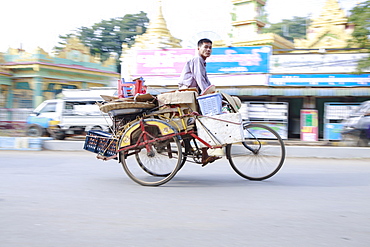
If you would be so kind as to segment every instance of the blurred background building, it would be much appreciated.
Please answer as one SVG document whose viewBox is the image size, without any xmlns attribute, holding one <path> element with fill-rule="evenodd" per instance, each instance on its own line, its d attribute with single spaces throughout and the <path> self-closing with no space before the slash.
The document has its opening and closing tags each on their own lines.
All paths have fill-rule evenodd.
<svg viewBox="0 0 370 247">
<path fill-rule="evenodd" d="M 256 122 L 268 123 L 286 137 L 296 138 L 301 135 L 302 127 L 302 109 L 316 109 L 318 131 L 314 139 L 321 138 L 328 138 L 324 131 L 329 131 L 326 126 L 334 127 L 346 117 L 356 104 L 370 99 L 370 71 L 366 71 L 361 74 L 354 74 L 358 60 L 368 56 L 361 49 L 351 48 L 350 43 L 353 25 L 349 23 L 344 11 L 340 8 L 338 0 L 327 0 L 318 18 L 312 20 L 308 26 L 306 39 L 296 39 L 292 42 L 274 33 L 261 33 L 265 25 L 264 12 L 265 0 L 232 0 L 233 7 L 232 20 L 232 28 L 230 39 L 226 40 L 214 39 L 220 37 L 209 32 L 202 33 L 199 38 L 211 38 L 214 42 L 214 49 L 213 54 L 207 61 L 207 68 L 210 80 L 219 90 L 239 97 L 243 102 L 254 102 L 249 104 L 249 110 L 245 110 L 248 118 Z M 179 47 L 177 42 L 167 42 L 176 40 L 167 29 L 164 17 L 160 10 L 157 18 L 149 25 L 148 30 L 153 40 L 166 40 L 156 44 L 158 49 L 153 49 L 153 45 L 140 36 L 136 39 L 135 46 L 130 49 L 124 46 L 124 52 L 121 58 L 123 71 L 122 76 L 125 80 L 143 75 L 152 93 L 156 94 L 177 88 L 178 78 L 184 62 L 194 54 L 194 49 L 170 49 Z M 231 51 L 232 54 L 241 56 L 243 52 L 242 47 L 268 47 L 272 49 L 270 55 L 264 58 L 268 60 L 268 68 L 251 72 L 239 71 L 221 73 L 212 69 L 213 58 L 218 56 L 218 47 L 223 52 Z M 162 29 L 154 28 L 153 22 Z M 278 109 L 268 110 L 275 107 L 283 110 Z M 225 63 L 221 65 L 229 66 Z"/>
<path fill-rule="evenodd" d="M 321 13 L 318 18 L 311 20 L 308 26 L 306 38 L 292 41 L 273 33 L 262 33 L 266 23 L 266 16 L 264 10 L 266 0 L 230 0 L 233 7 L 230 23 L 231 28 L 229 38 L 222 40 L 219 35 L 212 32 L 200 32 L 197 38 L 210 38 L 214 43 L 213 55 L 207 61 L 207 68 L 210 80 L 219 90 L 238 97 L 244 102 L 243 115 L 254 121 L 268 123 L 276 127 L 285 138 L 298 138 L 302 130 L 302 109 L 311 109 L 316 111 L 318 121 L 316 138 L 326 138 L 326 124 L 340 122 L 352 108 L 352 104 L 370 100 L 370 71 L 364 71 L 360 74 L 355 74 L 357 61 L 368 55 L 350 44 L 353 25 L 348 22 L 348 18 L 340 7 L 338 0 L 327 0 L 323 8 L 316 10 Z M 182 48 L 180 39 L 172 36 L 162 12 L 162 4 L 159 2 L 157 15 L 151 19 L 145 33 L 136 37 L 134 46 L 122 45 L 121 66 L 121 75 L 117 73 L 114 56 L 101 64 L 99 57 L 90 56 L 88 49 L 75 39 L 71 40 L 66 46 L 64 51 L 55 57 L 51 57 L 40 48 L 32 53 L 11 49 L 0 55 L 0 107 L 29 108 L 35 107 L 43 100 L 55 97 L 62 88 L 86 88 L 94 86 L 112 86 L 120 76 L 128 81 L 138 77 L 144 77 L 145 83 L 149 88 L 150 93 L 155 94 L 176 89 L 183 64 L 195 53 L 195 39 L 193 48 Z M 337 109 L 338 115 L 331 123 L 328 116 L 334 114 L 327 109 Z M 258 66 L 253 67 L 249 65 L 258 61 Z M 229 57 L 223 60 L 226 53 Z"/>
<path fill-rule="evenodd" d="M 0 54 L 0 60 L 1 64 L 0 69 L 1 96 L 2 102 L 0 107 L 13 108 L 34 108 L 39 105 L 42 101 L 55 98 L 61 92 L 63 88 L 67 89 L 97 87 L 110 86 L 113 81 L 115 86 L 119 76 L 115 64 L 115 57 L 110 58 L 103 63 L 100 62 L 100 58 L 91 56 L 89 48 L 85 46 L 76 38 L 71 38 L 60 53 L 56 57 L 51 56 L 41 48 L 29 53 L 21 49 L 10 49 L 5 53 Z"/>
</svg>

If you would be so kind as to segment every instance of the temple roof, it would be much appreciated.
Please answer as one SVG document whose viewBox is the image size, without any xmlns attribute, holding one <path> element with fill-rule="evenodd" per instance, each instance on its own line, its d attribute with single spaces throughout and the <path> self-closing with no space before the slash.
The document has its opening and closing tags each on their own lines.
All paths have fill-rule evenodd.
<svg viewBox="0 0 370 247">
<path fill-rule="evenodd" d="M 294 48 L 294 44 L 288 40 L 276 34 L 272 33 L 266 33 L 264 34 L 259 34 L 252 40 L 245 41 L 239 42 L 232 42 L 233 46 L 254 46 L 267 45 L 271 45 L 273 49 L 292 49 Z"/>
</svg>

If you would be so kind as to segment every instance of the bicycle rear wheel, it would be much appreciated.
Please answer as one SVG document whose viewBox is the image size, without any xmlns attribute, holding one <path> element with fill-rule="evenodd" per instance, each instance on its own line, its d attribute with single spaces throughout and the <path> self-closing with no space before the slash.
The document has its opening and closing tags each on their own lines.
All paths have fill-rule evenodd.
<svg viewBox="0 0 370 247">
<path fill-rule="evenodd" d="M 144 186 L 158 186 L 168 182 L 174 177 L 180 168 L 183 159 L 181 146 L 178 135 L 172 135 L 167 137 L 162 135 L 161 132 L 156 125 L 158 122 L 163 127 L 171 128 L 172 127 L 162 121 L 150 119 L 140 123 L 142 126 L 138 129 L 135 124 L 131 128 L 137 129 L 131 133 L 133 142 L 136 143 L 136 147 L 125 152 L 121 151 L 120 154 L 120 160 L 125 171 L 132 180 Z"/>
<path fill-rule="evenodd" d="M 285 159 L 285 146 L 282 139 L 277 132 L 267 126 L 260 124 L 247 124 L 243 126 L 246 136 L 244 142 L 237 144 L 229 144 L 226 148 L 226 155 L 233 170 L 242 177 L 247 179 L 260 181 L 271 177 L 277 173 L 281 168 Z"/>
</svg>

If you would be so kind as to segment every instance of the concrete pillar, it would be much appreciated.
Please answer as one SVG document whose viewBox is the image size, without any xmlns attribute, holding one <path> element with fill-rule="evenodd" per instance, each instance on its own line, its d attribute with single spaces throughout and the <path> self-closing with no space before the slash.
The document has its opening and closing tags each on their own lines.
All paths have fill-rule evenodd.
<svg viewBox="0 0 370 247">
<path fill-rule="evenodd" d="M 42 87 L 42 78 L 38 77 L 34 77 L 36 78 L 33 78 L 33 86 L 34 84 L 33 91 L 33 107 L 35 108 L 40 104 L 43 102 Z"/>
<path fill-rule="evenodd" d="M 9 85 L 7 94 L 7 99 L 6 108 L 13 108 L 13 98 L 14 100 L 13 93 L 13 89 L 11 85 L 10 87 Z"/>
<path fill-rule="evenodd" d="M 82 85 L 82 89 L 87 89 L 88 87 L 88 85 L 86 81 L 82 81 L 81 83 Z"/>
</svg>

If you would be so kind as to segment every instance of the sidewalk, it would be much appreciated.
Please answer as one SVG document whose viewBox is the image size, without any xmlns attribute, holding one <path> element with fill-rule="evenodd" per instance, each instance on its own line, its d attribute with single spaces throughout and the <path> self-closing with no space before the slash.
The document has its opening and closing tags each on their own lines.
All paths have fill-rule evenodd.
<svg viewBox="0 0 370 247">
<path fill-rule="evenodd" d="M 306 142 L 296 139 L 291 140 L 284 140 L 286 147 L 286 157 L 328 158 L 350 159 L 357 158 L 370 158 L 370 147 L 352 147 L 344 146 L 344 142 L 323 140 L 312 142 Z M 0 137 L 0 150 L 34 151 L 50 150 L 53 151 L 83 151 L 88 152 L 83 149 L 85 141 L 83 136 L 79 137 L 68 139 L 62 141 L 44 137 L 42 138 L 14 137 Z"/>
</svg>

